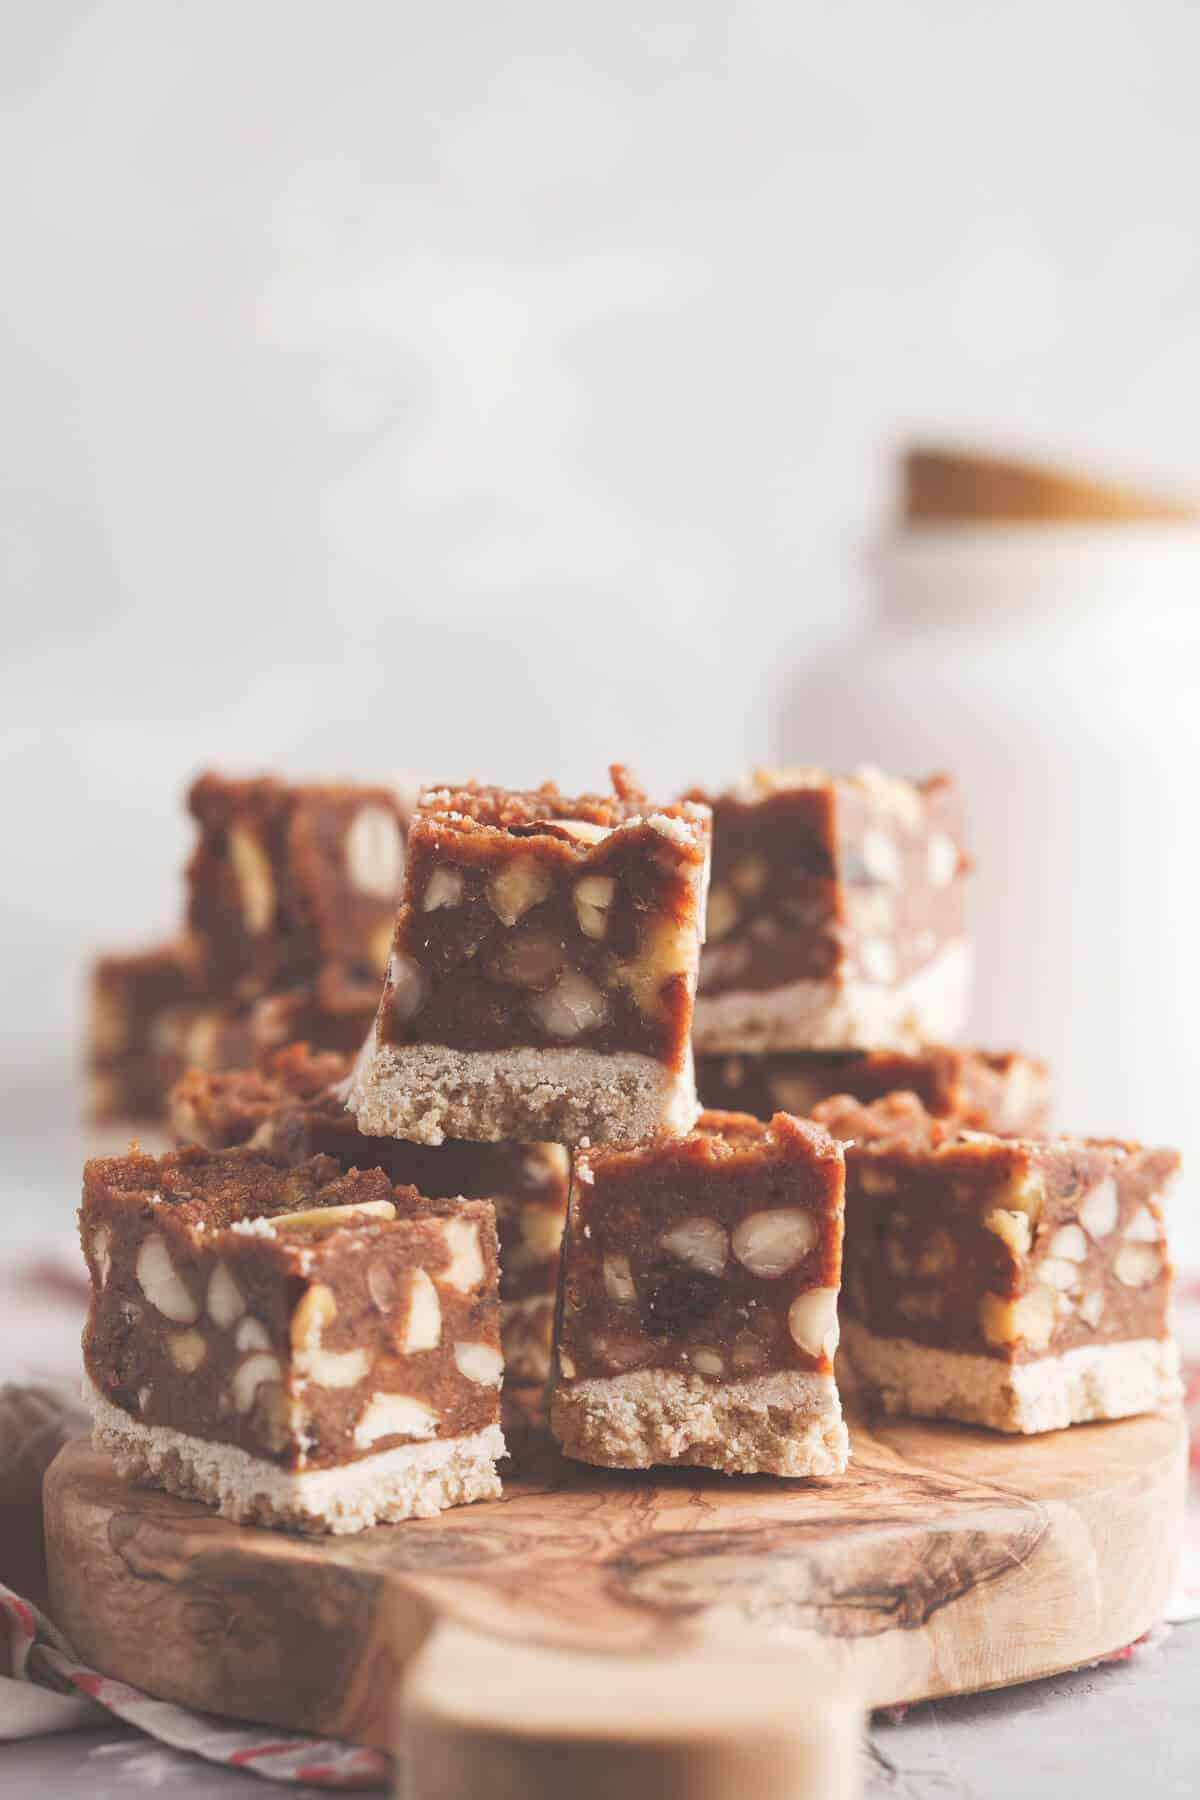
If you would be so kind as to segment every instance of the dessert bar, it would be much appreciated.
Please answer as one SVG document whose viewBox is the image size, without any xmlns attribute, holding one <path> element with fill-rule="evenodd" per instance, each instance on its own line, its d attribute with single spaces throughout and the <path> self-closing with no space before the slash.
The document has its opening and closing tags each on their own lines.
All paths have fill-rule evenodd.
<svg viewBox="0 0 1200 1800">
<path fill-rule="evenodd" d="M 272 777 L 229 779 L 208 772 L 195 780 L 187 800 L 201 833 L 187 871 L 189 927 L 200 949 L 210 988 L 232 990 L 244 997 L 309 983 L 327 968 L 360 980 L 383 975 L 403 869 L 408 805 L 389 787 L 326 783 L 291 785 Z"/>
<path fill-rule="evenodd" d="M 85 1053 L 87 1069 L 87 1116 L 94 1123 L 122 1120 L 150 1123 L 162 1119 L 167 1090 L 184 1069 L 179 1043 L 195 1002 L 198 984 L 195 960 L 186 942 L 164 944 L 141 952 L 101 956 L 92 965 Z"/>
<path fill-rule="evenodd" d="M 363 1137 L 345 1106 L 344 1085 L 351 1061 L 343 1056 L 313 1053 L 302 1043 L 275 1053 L 260 1070 L 223 1074 L 189 1070 L 171 1093 L 171 1119 L 178 1140 L 214 1149 L 249 1143 L 296 1163 L 320 1152 L 336 1158 L 343 1168 L 382 1168 L 391 1181 L 412 1186 L 433 1198 L 485 1198 L 495 1206 L 500 1248 L 501 1337 L 507 1383 L 544 1382 L 550 1369 L 550 1348 L 568 1184 L 568 1155 L 558 1144 L 447 1142 L 435 1148 L 400 1140 Z"/>
<path fill-rule="evenodd" d="M 486 1201 L 434 1202 L 393 1186 L 381 1171 L 343 1173 L 335 1160 L 319 1156 L 296 1167 L 251 1149 L 210 1152 L 192 1147 L 156 1159 L 136 1153 L 86 1164 L 79 1229 L 92 1280 L 92 1303 L 84 1335 L 85 1389 L 93 1410 L 96 1437 L 123 1477 L 214 1503 L 227 1517 L 315 1532 L 345 1532 L 498 1494 L 500 1352 L 494 1218 Z"/>
<path fill-rule="evenodd" d="M 842 1093 L 867 1103 L 893 1092 L 913 1092 L 930 1114 L 969 1128 L 1023 1136 L 1036 1135 L 1048 1127 L 1052 1083 L 1046 1064 L 1018 1053 L 997 1053 L 944 1046 L 929 1046 L 913 1052 L 883 1051 L 861 1053 L 771 1052 L 756 1056 L 729 1054 L 696 1057 L 697 1085 L 702 1106 L 745 1111 L 766 1119 L 779 1110 L 806 1116 L 821 1101 Z"/>
<path fill-rule="evenodd" d="M 404 892 L 374 1038 L 356 1071 L 350 1099 L 363 1131 L 437 1144 L 444 1139 L 637 1140 L 659 1129 L 687 1130 L 696 1116 L 690 1037 L 710 834 L 708 809 L 689 803 L 654 809 L 617 767 L 612 795 L 568 800 L 552 784 L 525 794 L 475 786 L 426 790 L 411 826 Z"/>
<path fill-rule="evenodd" d="M 737 789 L 712 797 L 696 790 L 688 798 L 710 803 L 713 813 L 713 870 L 694 1024 L 696 1052 L 912 1048 L 955 1039 L 963 1026 L 970 965 L 965 906 L 967 869 L 957 788 L 945 775 L 916 784 L 866 769 L 847 779 L 813 769 L 760 771 Z"/>
<path fill-rule="evenodd" d="M 550 1424 L 566 1455 L 619 1468 L 683 1462 L 731 1472 L 767 1471 L 788 1476 L 828 1475 L 844 1468 L 849 1450 L 830 1359 L 837 1342 L 837 1294 L 840 1277 L 844 1170 L 841 1146 L 816 1126 L 780 1114 L 768 1124 L 737 1114 L 705 1113 L 689 1135 L 630 1147 L 592 1147 L 576 1153 L 564 1255 L 563 1298 Z"/>
<path fill-rule="evenodd" d="M 960 1419 L 1011 1432 L 1037 1432 L 1155 1409 L 1179 1392 L 1177 1353 L 1166 1332 L 1170 1272 L 1161 1201 L 1180 1160 L 1175 1152 L 1110 1141 L 1063 1138 L 1028 1142 L 957 1130 L 928 1116 L 912 1095 L 898 1095 L 865 1107 L 843 1096 L 818 1105 L 814 1116 L 846 1144 L 846 1232 L 841 1353 L 856 1377 L 891 1412 Z"/>
</svg>

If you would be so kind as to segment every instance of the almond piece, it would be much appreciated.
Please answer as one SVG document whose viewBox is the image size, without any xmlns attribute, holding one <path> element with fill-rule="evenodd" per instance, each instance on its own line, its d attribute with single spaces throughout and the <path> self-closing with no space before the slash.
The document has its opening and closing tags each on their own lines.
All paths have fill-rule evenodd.
<svg viewBox="0 0 1200 1800">
<path fill-rule="evenodd" d="M 208 1282 L 206 1306 L 209 1316 L 220 1329 L 230 1329 L 245 1311 L 245 1303 L 233 1276 L 224 1262 L 218 1262 L 213 1269 Z"/>
<path fill-rule="evenodd" d="M 815 1288 L 801 1295 L 791 1303 L 788 1314 L 788 1327 L 792 1338 L 798 1347 L 814 1358 L 822 1356 L 832 1357 L 839 1340 L 837 1313 L 837 1290 L 833 1288 Z"/>
<path fill-rule="evenodd" d="M 1115 1180 L 1110 1175 L 1101 1180 L 1085 1197 L 1079 1209 L 1079 1220 L 1084 1229 L 1092 1239 L 1098 1241 L 1109 1235 L 1116 1226 L 1118 1217 L 1118 1198 Z"/>
<path fill-rule="evenodd" d="M 590 939 L 601 940 L 606 936 L 610 909 L 615 889 L 615 878 L 589 874 L 576 883 L 573 895 L 574 906 L 580 931 Z"/>
<path fill-rule="evenodd" d="M 412 1439 L 428 1439 L 434 1436 L 437 1426 L 437 1414 L 426 1402 L 415 1397 L 401 1394 L 378 1392 L 371 1397 L 359 1418 L 355 1428 L 354 1439 L 356 1448 L 365 1449 L 384 1437 L 396 1435 Z"/>
<path fill-rule="evenodd" d="M 663 1234 L 659 1240 L 662 1248 L 687 1266 L 709 1275 L 716 1276 L 721 1274 L 727 1261 L 729 1246 L 728 1234 L 717 1221 L 703 1217 L 694 1217 L 686 1220 Z"/>
<path fill-rule="evenodd" d="M 398 1347 L 406 1354 L 418 1353 L 434 1349 L 440 1344 L 442 1324 L 441 1305 L 435 1284 L 424 1269 L 416 1269 L 413 1273 L 409 1289 L 409 1305 L 403 1335 L 398 1341 Z"/>
<path fill-rule="evenodd" d="M 499 1348 L 480 1342 L 459 1342 L 454 1345 L 455 1362 L 461 1374 L 473 1384 L 497 1388 L 501 1383 L 503 1372 L 503 1357 Z"/>
<path fill-rule="evenodd" d="M 563 1039 L 572 1039 L 596 1029 L 604 1023 L 608 1014 L 608 1003 L 604 994 L 581 971 L 568 969 L 546 993 L 537 995 L 531 1002 L 529 1010 L 548 1035 Z"/>
<path fill-rule="evenodd" d="M 312 1208 L 271 1217 L 266 1221 L 274 1230 L 303 1229 L 326 1232 L 375 1220 L 394 1220 L 396 1216 L 395 1205 L 390 1201 L 379 1200 L 319 1208 Z"/>
<path fill-rule="evenodd" d="M 167 1334 L 167 1349 L 173 1364 L 184 1373 L 193 1373 L 201 1366 L 207 1354 L 207 1343 L 203 1335 L 193 1327 Z"/>
<path fill-rule="evenodd" d="M 765 1209 L 749 1215 L 733 1230 L 731 1245 L 735 1257 L 754 1276 L 765 1279 L 775 1278 L 793 1268 L 809 1254 L 817 1241 L 817 1230 L 810 1213 L 800 1208 Z"/>
<path fill-rule="evenodd" d="M 535 856 L 525 855 L 507 860 L 488 881 L 487 893 L 492 909 L 505 926 L 512 927 L 533 907 L 548 898 L 553 888 L 553 879 L 548 868 Z"/>
<path fill-rule="evenodd" d="M 629 1304 L 637 1301 L 637 1290 L 628 1256 L 611 1254 L 603 1259 L 603 1280 L 607 1296 L 616 1304 Z"/>
<path fill-rule="evenodd" d="M 1113 1266 L 1115 1276 L 1123 1285 L 1133 1288 L 1140 1288 L 1154 1281 L 1164 1269 L 1164 1257 L 1159 1246 L 1134 1242 L 1123 1245 L 1116 1255 Z"/>
<path fill-rule="evenodd" d="M 230 1387 L 230 1397 L 234 1409 L 241 1413 L 250 1412 L 258 1387 L 265 1382 L 282 1379 L 282 1368 L 278 1358 L 271 1354 L 256 1352 L 244 1359 L 236 1368 Z"/>
<path fill-rule="evenodd" d="M 737 922 L 740 910 L 736 900 L 728 888 L 722 885 L 714 885 L 709 892 L 706 917 L 706 942 L 715 943 L 725 936 Z"/>
<path fill-rule="evenodd" d="M 453 866 L 439 865 L 434 868 L 426 886 L 422 903 L 422 910 L 428 912 L 448 907 L 457 907 L 461 902 L 464 889 L 464 879 L 461 870 Z"/>
<path fill-rule="evenodd" d="M 230 858 L 239 892 L 245 926 L 250 935 L 261 935 L 270 929 L 274 919 L 276 901 L 271 864 L 266 852 L 253 832 L 244 823 L 235 823 L 230 830 L 228 840 Z"/>
<path fill-rule="evenodd" d="M 477 1224 L 473 1220 L 451 1219 L 443 1222 L 443 1235 L 450 1257 L 448 1268 L 437 1273 L 437 1279 L 463 1293 L 469 1292 L 483 1282 L 485 1271 Z"/>
<path fill-rule="evenodd" d="M 345 857 L 350 884 L 360 892 L 384 900 L 394 899 L 398 894 L 403 873 L 405 856 L 403 839 L 394 814 L 378 804 L 370 803 L 358 808 L 346 834 Z"/>
<path fill-rule="evenodd" d="M 136 1276 L 146 1298 L 160 1314 L 178 1324 L 193 1324 L 199 1316 L 200 1308 L 191 1295 L 174 1266 L 162 1236 L 154 1231 L 143 1240 L 138 1251 L 135 1266 Z"/>
</svg>

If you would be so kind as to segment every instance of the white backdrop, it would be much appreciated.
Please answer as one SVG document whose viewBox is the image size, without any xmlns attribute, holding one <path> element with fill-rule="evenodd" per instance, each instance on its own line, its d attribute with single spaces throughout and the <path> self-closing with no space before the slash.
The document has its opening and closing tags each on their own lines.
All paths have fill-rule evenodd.
<svg viewBox="0 0 1200 1800">
<path fill-rule="evenodd" d="M 200 764 L 597 781 L 610 754 L 626 756 L 657 786 L 736 771 L 769 742 L 779 676 L 849 625 L 864 593 L 865 553 L 886 513 L 891 450 L 911 432 L 950 433 L 1071 456 L 1185 487 L 1200 485 L 1200 254 L 1196 239 L 1200 10 L 1192 0 L 1061 0 L 710 4 L 359 4 L 349 0 L 38 1 L 0 19 L 0 536 L 6 602 L 0 722 L 5 806 L 0 868 L 5 1128 L 11 1152 L 65 1102 L 83 961 L 94 943 L 137 940 L 174 922 L 185 837 L 178 790 Z"/>
</svg>

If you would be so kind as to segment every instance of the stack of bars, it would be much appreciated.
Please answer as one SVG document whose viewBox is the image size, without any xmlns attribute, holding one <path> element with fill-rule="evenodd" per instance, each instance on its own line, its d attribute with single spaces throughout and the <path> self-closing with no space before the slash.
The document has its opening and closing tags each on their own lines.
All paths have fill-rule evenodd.
<svg viewBox="0 0 1200 1800">
<path fill-rule="evenodd" d="M 357 1057 L 296 1042 L 235 1073 L 193 1068 L 173 1085 L 169 1112 L 180 1148 L 157 1160 L 136 1152 L 87 1165 L 81 1227 L 94 1290 L 84 1354 L 98 1437 L 123 1474 L 213 1501 L 229 1516 L 311 1530 L 348 1530 L 496 1493 L 501 1383 L 547 1382 L 550 1427 L 567 1456 L 624 1469 L 671 1463 L 795 1477 L 836 1475 L 850 1454 L 836 1372 L 894 1410 L 1028 1432 L 1156 1408 L 1179 1390 L 1165 1318 L 1169 1273 L 1160 1203 L 1177 1157 L 1118 1142 L 1045 1137 L 1049 1076 L 1034 1060 L 947 1047 L 963 1024 L 970 955 L 965 900 L 968 869 L 954 784 L 800 770 L 760 776 L 731 793 L 655 806 L 615 767 L 612 794 L 569 799 L 556 789 L 429 788 L 410 821 L 402 893 L 374 1023 Z M 244 924 L 252 869 L 269 863 L 274 894 L 304 888 L 289 837 L 276 858 L 225 848 Z M 255 936 L 260 969 L 286 961 L 279 909 Z"/>
</svg>

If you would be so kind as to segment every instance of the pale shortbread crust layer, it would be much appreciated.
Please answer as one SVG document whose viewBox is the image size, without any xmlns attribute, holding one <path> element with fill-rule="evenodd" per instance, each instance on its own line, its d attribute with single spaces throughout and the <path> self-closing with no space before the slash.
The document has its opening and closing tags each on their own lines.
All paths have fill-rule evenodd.
<svg viewBox="0 0 1200 1800">
<path fill-rule="evenodd" d="M 651 1057 L 633 1052 L 602 1053 L 581 1048 L 547 1049 L 524 1047 L 495 1051 L 463 1051 L 434 1043 L 405 1046 L 376 1045 L 355 1071 L 348 1102 L 363 1133 L 437 1145 L 447 1139 L 577 1142 L 639 1141 L 660 1131 L 685 1133 L 699 1116 L 690 1051 L 682 1071 L 673 1071 Z"/>
<path fill-rule="evenodd" d="M 797 1371 L 727 1382 L 715 1382 L 669 1370 L 643 1370 L 607 1378 L 557 1382 L 551 1397 L 550 1426 L 565 1454 L 583 1462 L 621 1468 L 644 1468 L 662 1464 L 687 1464 L 733 1473 L 771 1473 L 790 1477 L 827 1476 L 845 1469 L 850 1451 L 834 1377 Z"/>
<path fill-rule="evenodd" d="M 334 1468 L 293 1472 L 231 1445 L 208 1441 L 166 1427 L 144 1425 L 107 1401 L 85 1377 L 83 1396 L 94 1416 L 93 1442 L 110 1455 L 118 1476 L 134 1485 L 159 1487 L 184 1498 L 205 1501 L 232 1520 L 313 1533 L 343 1534 L 416 1517 L 430 1517 L 452 1506 L 500 1496 L 501 1486 L 495 1463 L 507 1453 L 499 1424 L 455 1439 L 426 1441 L 388 1449 Z"/>
<path fill-rule="evenodd" d="M 840 1355 L 849 1365 L 854 1384 L 873 1391 L 888 1414 L 950 1418 L 1013 1433 L 1031 1434 L 1064 1428 L 1072 1424 L 1124 1417 L 1154 1410 L 1178 1399 L 1181 1392 L 1178 1351 L 1172 1340 L 1144 1339 L 1076 1347 L 1015 1365 L 981 1355 L 947 1351 L 872 1334 L 856 1320 L 842 1320 Z"/>
<path fill-rule="evenodd" d="M 916 1051 L 925 1043 L 951 1043 L 965 1026 L 972 958 L 968 944 L 954 941 L 905 983 L 885 987 L 847 979 L 828 981 L 801 980 L 758 991 L 735 989 L 713 995 L 698 994 L 694 1004 L 693 1045 L 701 1053 L 807 1050 L 830 1051 L 878 1049 Z"/>
<path fill-rule="evenodd" d="M 504 1379 L 506 1383 L 541 1384 L 549 1378 L 556 1298 L 554 1294 L 527 1297 L 501 1303 L 501 1344 L 504 1360 Z"/>
</svg>

